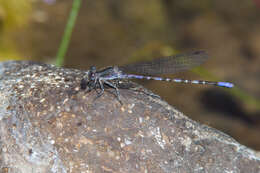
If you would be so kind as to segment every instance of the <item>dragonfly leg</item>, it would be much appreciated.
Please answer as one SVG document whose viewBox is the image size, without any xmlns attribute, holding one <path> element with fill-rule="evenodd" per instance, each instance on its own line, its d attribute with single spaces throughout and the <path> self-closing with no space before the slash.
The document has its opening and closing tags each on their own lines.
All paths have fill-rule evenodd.
<svg viewBox="0 0 260 173">
<path fill-rule="evenodd" d="M 155 94 L 150 91 L 140 87 L 136 87 L 138 88 L 131 88 L 131 90 L 143 93 L 146 95 L 150 96 L 154 98 L 159 98 L 160 100 L 161 97 L 159 95 Z"/>
<path fill-rule="evenodd" d="M 104 87 L 102 81 L 100 80 L 98 80 L 98 83 L 101 90 L 100 92 L 97 92 L 97 89 L 96 91 L 98 94 L 94 100 L 98 99 L 99 97 L 103 95 L 104 91 Z M 96 90 L 96 87 L 95 88 Z"/>
<path fill-rule="evenodd" d="M 118 100 L 120 103 L 121 105 L 122 103 L 119 96 L 120 96 L 118 88 L 113 84 L 110 82 L 106 80 L 105 82 L 104 80 L 104 83 L 112 88 L 114 88 L 116 92 L 116 96 Z"/>
</svg>

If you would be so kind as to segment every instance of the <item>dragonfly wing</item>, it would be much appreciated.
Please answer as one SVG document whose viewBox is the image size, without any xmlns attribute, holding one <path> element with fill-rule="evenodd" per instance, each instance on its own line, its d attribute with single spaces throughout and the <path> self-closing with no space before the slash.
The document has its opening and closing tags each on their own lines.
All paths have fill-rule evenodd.
<svg viewBox="0 0 260 173">
<path fill-rule="evenodd" d="M 136 73 L 146 75 L 170 74 L 175 74 L 173 73 L 184 71 L 195 67 L 198 66 L 204 62 L 208 59 L 208 54 L 204 51 L 194 51 L 194 52 L 182 54 L 179 54 L 171 56 L 158 58 L 151 61 L 145 62 L 140 62 L 127 65 L 119 67 L 124 73 Z"/>
</svg>

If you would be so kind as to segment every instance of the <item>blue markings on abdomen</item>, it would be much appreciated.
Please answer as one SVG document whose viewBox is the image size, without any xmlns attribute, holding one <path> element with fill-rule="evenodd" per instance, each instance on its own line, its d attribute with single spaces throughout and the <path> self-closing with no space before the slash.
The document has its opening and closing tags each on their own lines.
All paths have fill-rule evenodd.
<svg viewBox="0 0 260 173">
<path fill-rule="evenodd" d="M 210 81 L 194 80 L 190 80 L 178 79 L 174 79 L 158 77 L 146 76 L 131 74 L 125 74 L 119 77 L 124 78 L 129 78 L 142 79 L 153 80 L 162 81 L 175 82 L 180 83 L 184 83 L 188 84 L 186 83 L 198 84 L 209 85 L 213 85 L 223 87 L 230 88 L 234 87 L 234 84 L 227 82 L 216 82 Z"/>
<path fill-rule="evenodd" d="M 144 79 L 144 76 L 131 74 L 127 74 L 126 76 L 125 74 L 126 78 L 133 78 L 140 79 Z"/>
<path fill-rule="evenodd" d="M 217 82 L 217 85 L 223 87 L 231 88 L 234 87 L 234 84 L 227 82 Z"/>
</svg>

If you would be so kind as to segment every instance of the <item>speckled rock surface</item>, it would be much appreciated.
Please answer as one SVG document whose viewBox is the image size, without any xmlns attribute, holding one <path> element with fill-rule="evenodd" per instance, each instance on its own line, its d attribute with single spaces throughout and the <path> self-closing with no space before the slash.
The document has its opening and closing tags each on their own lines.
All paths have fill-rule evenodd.
<svg viewBox="0 0 260 173">
<path fill-rule="evenodd" d="M 94 90 L 88 93 L 80 88 L 80 82 L 84 75 L 84 72 L 77 70 L 57 68 L 53 66 L 28 62 L 6 62 L 0 64 L 0 148 L 0 172 L 23 173 L 51 173 L 80 172 L 84 173 L 93 172 L 154 172 L 158 173 L 163 172 L 167 173 L 178 172 L 201 172 L 238 173 L 246 172 L 255 173 L 260 172 L 260 159 L 255 152 L 241 145 L 230 137 L 216 130 L 192 121 L 169 105 L 160 99 L 151 97 L 144 93 L 129 89 L 121 89 L 120 94 L 123 104 L 121 105 L 112 93 L 111 89 L 107 90 L 102 97 L 94 101 L 97 94 Z"/>
</svg>

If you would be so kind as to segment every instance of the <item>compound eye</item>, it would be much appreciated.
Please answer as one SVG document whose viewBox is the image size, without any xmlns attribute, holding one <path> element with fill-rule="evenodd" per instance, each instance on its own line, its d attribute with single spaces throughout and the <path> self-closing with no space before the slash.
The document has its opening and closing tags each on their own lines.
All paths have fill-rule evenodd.
<svg viewBox="0 0 260 173">
<path fill-rule="evenodd" d="M 91 70 L 89 71 L 96 72 L 96 67 L 95 66 L 91 66 L 90 69 Z"/>
</svg>

